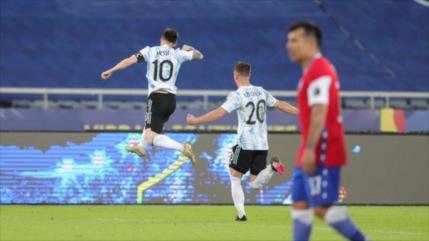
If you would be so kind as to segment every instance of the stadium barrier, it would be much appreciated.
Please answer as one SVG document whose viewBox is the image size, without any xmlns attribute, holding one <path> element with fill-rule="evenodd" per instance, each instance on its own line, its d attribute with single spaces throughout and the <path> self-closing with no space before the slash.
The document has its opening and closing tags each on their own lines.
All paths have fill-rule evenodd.
<svg viewBox="0 0 429 241">
<path fill-rule="evenodd" d="M 138 131 L 142 130 L 145 112 L 145 109 L 84 109 L 80 108 L 74 109 L 52 109 L 0 108 L 0 131 Z M 369 132 L 373 133 L 384 132 L 414 133 L 417 132 L 429 132 L 429 111 L 419 110 L 406 110 L 386 108 L 382 109 L 343 109 L 343 121 L 346 132 Z M 184 109 L 178 108 L 168 121 L 164 126 L 164 130 L 171 131 L 234 131 L 237 127 L 237 114 L 230 114 L 217 121 L 196 126 L 191 126 L 186 124 L 186 115 L 189 113 L 200 115 L 207 111 L 199 109 Z M 298 119 L 293 115 L 286 114 L 274 109 L 267 109 L 267 116 L 268 130 L 274 132 L 294 132 L 299 131 Z"/>
<path fill-rule="evenodd" d="M 95 96 L 97 97 L 97 109 L 103 109 L 103 99 L 107 96 L 146 96 L 148 92 L 146 89 L 109 89 L 87 88 L 43 88 L 21 87 L 0 87 L 0 94 L 39 95 L 43 98 L 43 108 L 48 110 L 49 106 L 48 104 L 50 96 L 61 95 Z M 370 107 L 375 108 L 377 98 L 378 99 L 384 99 L 384 107 L 390 107 L 390 101 L 395 98 L 429 99 L 429 92 L 407 92 L 369 91 L 341 91 L 341 98 L 365 98 L 369 99 Z M 200 97 L 203 99 L 203 103 L 204 109 L 207 109 L 210 97 L 225 97 L 231 90 L 196 90 L 182 89 L 178 91 L 177 96 Z M 295 98 L 296 94 L 296 91 L 282 91 L 275 90 L 270 91 L 275 97 L 291 98 Z"/>
</svg>

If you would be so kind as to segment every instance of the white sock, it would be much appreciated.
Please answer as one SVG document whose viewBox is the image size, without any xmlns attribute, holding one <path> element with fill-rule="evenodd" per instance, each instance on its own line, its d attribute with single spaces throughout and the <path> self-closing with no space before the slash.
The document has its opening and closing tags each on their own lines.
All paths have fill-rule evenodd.
<svg viewBox="0 0 429 241">
<path fill-rule="evenodd" d="M 259 189 L 263 187 L 265 185 L 270 181 L 272 177 L 274 172 L 272 169 L 271 164 L 270 165 L 266 165 L 268 166 L 260 172 L 253 181 L 249 183 L 252 188 Z"/>
<path fill-rule="evenodd" d="M 241 183 L 241 178 L 230 176 L 231 182 L 231 191 L 234 204 L 235 207 L 237 211 L 239 218 L 244 217 L 242 216 L 246 215 L 244 208 L 244 203 L 245 199 L 244 194 Z"/>
<path fill-rule="evenodd" d="M 293 219 L 294 220 L 298 220 L 302 222 L 307 225 L 311 225 L 313 221 L 313 209 L 307 208 L 309 209 L 295 209 L 291 208 L 291 215 Z"/>
<path fill-rule="evenodd" d="M 153 145 L 166 148 L 169 149 L 174 149 L 179 151 L 183 151 L 183 145 L 174 140 L 169 137 L 165 135 L 157 134 L 153 139 Z"/>
<path fill-rule="evenodd" d="M 139 143 L 138 146 L 145 148 L 147 144 L 145 136 L 145 130 L 147 129 L 143 128 L 142 135 Z"/>
<path fill-rule="evenodd" d="M 310 237 L 312 228 L 313 218 L 313 213 L 312 209 L 304 209 L 300 210 L 291 208 L 291 215 L 293 219 L 293 240 L 298 241 L 304 241 L 304 240 L 308 241 Z"/>
</svg>

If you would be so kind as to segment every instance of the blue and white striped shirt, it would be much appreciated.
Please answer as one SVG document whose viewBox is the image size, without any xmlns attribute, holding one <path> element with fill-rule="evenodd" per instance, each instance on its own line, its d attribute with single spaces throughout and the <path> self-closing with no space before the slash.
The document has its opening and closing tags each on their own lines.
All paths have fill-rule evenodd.
<svg viewBox="0 0 429 241">
<path fill-rule="evenodd" d="M 274 106 L 277 101 L 270 93 L 261 87 L 252 85 L 241 87 L 229 94 L 225 103 L 221 107 L 229 113 L 237 109 L 238 121 L 237 139 L 236 143 L 244 150 L 268 150 L 266 111 L 268 106 L 270 107 Z"/>
</svg>

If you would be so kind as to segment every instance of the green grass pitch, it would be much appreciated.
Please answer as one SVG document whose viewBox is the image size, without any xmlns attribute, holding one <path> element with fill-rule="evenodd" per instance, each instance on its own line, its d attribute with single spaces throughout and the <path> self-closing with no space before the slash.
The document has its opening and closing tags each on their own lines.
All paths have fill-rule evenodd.
<svg viewBox="0 0 429 241">
<path fill-rule="evenodd" d="M 245 223 L 238 223 L 234 221 L 235 209 L 231 206 L 149 206 L 0 206 L 0 240 L 106 240 L 193 240 L 197 241 L 212 240 L 220 241 L 225 240 L 291 240 L 291 221 L 288 206 L 246 206 L 249 221 Z M 373 240 L 414 240 L 422 241 L 429 240 L 429 206 L 419 207 L 360 206 L 359 206 L 348 207 L 352 217 L 365 233 Z M 323 223 L 316 220 L 312 235 L 312 240 L 344 240 Z"/>
</svg>

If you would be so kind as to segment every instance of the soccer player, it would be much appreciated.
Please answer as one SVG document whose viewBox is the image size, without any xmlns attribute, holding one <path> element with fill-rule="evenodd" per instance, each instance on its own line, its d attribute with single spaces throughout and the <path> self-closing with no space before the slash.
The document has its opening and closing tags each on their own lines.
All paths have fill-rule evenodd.
<svg viewBox="0 0 429 241">
<path fill-rule="evenodd" d="M 297 241 L 304 241 L 309 240 L 312 227 L 313 213 L 320 218 L 347 239 L 355 241 L 366 240 L 365 236 L 353 223 L 344 207 L 334 206 L 339 196 L 340 174 L 341 167 L 346 164 L 346 147 L 340 105 L 340 98 L 339 93 L 340 85 L 335 68 L 320 52 L 320 48 L 322 36 L 320 29 L 315 25 L 309 22 L 299 22 L 289 27 L 287 35 L 287 50 L 292 61 L 300 64 L 303 70 L 303 74 L 298 86 L 298 93 L 297 98 L 302 136 L 302 141 L 296 159 L 296 167 L 294 168 L 292 197 L 293 239 Z"/>
<path fill-rule="evenodd" d="M 238 62 L 235 66 L 233 73 L 234 79 L 238 89 L 229 94 L 225 103 L 220 107 L 200 117 L 196 117 L 190 114 L 187 115 L 187 124 L 196 125 L 207 122 L 216 120 L 222 117 L 227 113 L 237 110 L 238 118 L 238 127 L 236 144 L 232 149 L 233 154 L 229 164 L 230 169 L 231 189 L 232 197 L 237 213 L 236 221 L 246 221 L 247 219 L 244 207 L 245 198 L 241 183 L 242 176 L 250 170 L 250 187 L 258 189 L 269 182 L 274 172 L 284 175 L 285 169 L 276 157 L 272 158 L 271 163 L 267 166 L 266 161 L 268 150 L 266 112 L 267 106 L 276 108 L 287 113 L 297 114 L 298 110 L 286 102 L 275 99 L 271 94 L 261 87 L 251 85 L 250 81 L 251 69 L 250 64 L 243 62 Z"/>
<path fill-rule="evenodd" d="M 166 135 L 161 134 L 163 129 L 164 124 L 174 112 L 176 107 L 176 94 L 177 90 L 176 83 L 177 76 L 181 66 L 185 62 L 192 60 L 200 60 L 204 57 L 202 53 L 189 45 L 183 45 L 181 49 L 175 49 L 178 38 L 178 31 L 167 27 L 162 34 L 160 40 L 160 45 L 152 47 L 147 46 L 129 57 L 124 59 L 110 69 L 105 71 L 101 75 L 102 79 L 107 80 L 115 72 L 126 68 L 136 63 L 145 62 L 147 67 L 146 77 L 148 81 L 148 94 L 147 111 L 145 119 L 145 125 L 140 143 L 133 145 L 127 147 L 127 150 L 136 154 L 142 157 L 146 155 L 145 145 L 149 144 L 170 149 L 174 149 L 180 151 L 186 156 L 190 158 L 193 164 L 196 160 L 189 142 L 182 144 L 177 142 Z"/>
</svg>

